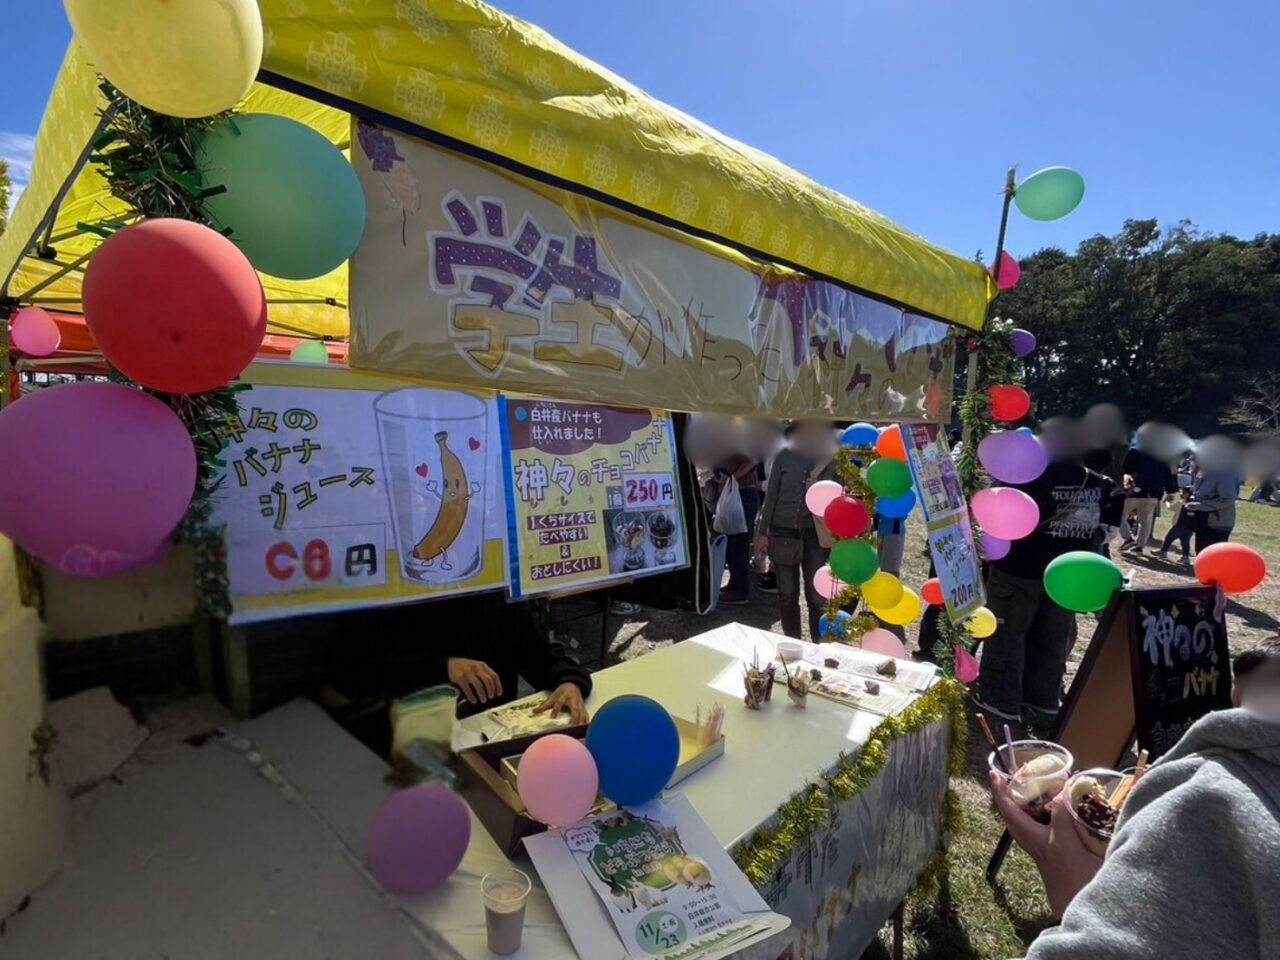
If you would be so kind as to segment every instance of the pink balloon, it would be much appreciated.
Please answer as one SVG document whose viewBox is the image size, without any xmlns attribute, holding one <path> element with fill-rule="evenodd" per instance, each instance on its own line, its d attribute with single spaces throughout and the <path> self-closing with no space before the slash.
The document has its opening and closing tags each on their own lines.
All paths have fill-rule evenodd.
<svg viewBox="0 0 1280 960">
<path fill-rule="evenodd" d="M 365 861 L 371 873 L 389 892 L 408 895 L 426 893 L 443 883 L 460 864 L 468 846 L 471 828 L 469 811 L 463 801 L 440 783 L 424 783 L 393 793 L 375 813 L 368 834 Z"/>
<path fill-rule="evenodd" d="M 28 307 L 19 310 L 11 320 L 10 329 L 11 344 L 17 350 L 31 357 L 45 357 L 55 352 L 61 344 L 61 333 L 56 322 L 49 313 L 38 307 Z"/>
<path fill-rule="evenodd" d="M 979 491 L 973 496 L 971 504 L 974 517 L 984 531 L 1004 540 L 1016 540 L 1027 536 L 1034 531 L 1040 521 L 1039 509 L 1034 500 L 1023 491 L 1007 487 L 993 487 Z"/>
<path fill-rule="evenodd" d="M 122 384 L 82 382 L 44 388 L 0 410 L 0 449 L 10 454 L 0 459 L 0 531 L 33 554 L 67 572 L 82 576 L 108 576 L 152 560 L 185 514 L 195 489 L 196 459 L 189 433 L 170 408 L 152 396 Z"/>
<path fill-rule="evenodd" d="M 978 678 L 979 672 L 979 663 L 963 644 L 956 644 L 954 649 L 955 657 L 955 677 L 965 684 L 974 682 Z"/>
<path fill-rule="evenodd" d="M 829 600 L 841 593 L 847 585 L 836 579 L 828 565 L 824 565 L 814 573 L 812 582 L 816 592 L 823 598 Z"/>
<path fill-rule="evenodd" d="M 1000 271 L 997 281 L 998 290 L 1009 290 L 1017 284 L 1020 278 L 1021 271 L 1019 262 L 1006 250 L 1001 252 L 1000 259 Z M 988 269 L 995 277 L 995 265 Z"/>
<path fill-rule="evenodd" d="M 901 659 L 907 658 L 907 651 L 901 640 L 889 630 L 882 628 L 875 628 L 863 635 L 860 641 L 862 649 L 867 651 Z"/>
<path fill-rule="evenodd" d="M 518 768 L 517 789 L 531 817 L 553 827 L 568 826 L 584 818 L 596 801 L 599 789 L 599 775 L 594 759 L 582 741 L 562 734 L 550 734 L 535 741 L 523 755 Z"/>
<path fill-rule="evenodd" d="M 985 559 L 991 561 L 999 560 L 1007 556 L 1011 548 L 1010 541 L 999 538 L 984 532 L 978 545 L 980 552 Z"/>
<path fill-rule="evenodd" d="M 843 487 L 835 481 L 818 481 L 808 488 L 805 499 L 806 505 L 812 514 L 818 517 L 822 517 L 830 503 L 843 494 Z"/>
</svg>

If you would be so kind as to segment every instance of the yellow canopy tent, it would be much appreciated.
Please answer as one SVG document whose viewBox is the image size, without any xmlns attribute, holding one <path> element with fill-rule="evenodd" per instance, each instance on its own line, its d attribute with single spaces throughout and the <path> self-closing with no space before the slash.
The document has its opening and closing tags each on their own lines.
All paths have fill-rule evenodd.
<svg viewBox="0 0 1280 960">
<path fill-rule="evenodd" d="M 309 124 L 346 149 L 353 114 L 471 155 L 770 261 L 822 277 L 925 316 L 980 329 L 995 287 L 980 265 L 928 243 L 875 213 L 797 173 L 771 157 L 734 141 L 647 95 L 533 27 L 475 0 L 261 0 L 266 42 L 263 70 L 243 109 L 282 114 Z M 78 311 L 83 267 L 100 238 L 79 225 L 116 220 L 125 212 L 87 160 L 102 104 L 94 71 L 73 41 L 57 80 L 37 137 L 31 179 L 0 242 L 0 297 Z M 264 276 L 273 332 L 341 338 L 348 334 L 346 267 L 311 281 L 290 281 Z"/>
</svg>

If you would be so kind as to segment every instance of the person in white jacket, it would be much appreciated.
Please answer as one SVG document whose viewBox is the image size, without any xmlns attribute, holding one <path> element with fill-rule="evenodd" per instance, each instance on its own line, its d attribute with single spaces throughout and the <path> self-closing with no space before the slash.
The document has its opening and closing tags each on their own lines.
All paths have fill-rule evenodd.
<svg viewBox="0 0 1280 960">
<path fill-rule="evenodd" d="M 1279 637 L 1237 658 L 1233 700 L 1237 708 L 1204 716 L 1140 781 L 1127 800 L 1104 860 L 1082 846 L 1062 799 L 1054 800 L 1050 825 L 1036 823 L 1009 799 L 1007 788 L 993 776 L 997 805 L 1015 839 L 1037 862 L 1052 909 L 1063 918 L 1060 925 L 1041 934 L 1030 947 L 1026 960 L 1157 960 L 1280 957 L 1280 641 Z"/>
</svg>

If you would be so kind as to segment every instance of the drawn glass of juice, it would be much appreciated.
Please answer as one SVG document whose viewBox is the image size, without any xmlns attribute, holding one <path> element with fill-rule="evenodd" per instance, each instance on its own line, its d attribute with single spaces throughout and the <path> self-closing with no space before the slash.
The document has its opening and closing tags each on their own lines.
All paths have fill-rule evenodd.
<svg viewBox="0 0 1280 960">
<path fill-rule="evenodd" d="M 412 387 L 386 392 L 375 401 L 381 450 L 400 567 L 405 579 L 430 584 L 456 583 L 473 577 L 483 569 L 487 477 L 488 451 L 488 407 L 481 398 L 457 391 Z"/>
</svg>

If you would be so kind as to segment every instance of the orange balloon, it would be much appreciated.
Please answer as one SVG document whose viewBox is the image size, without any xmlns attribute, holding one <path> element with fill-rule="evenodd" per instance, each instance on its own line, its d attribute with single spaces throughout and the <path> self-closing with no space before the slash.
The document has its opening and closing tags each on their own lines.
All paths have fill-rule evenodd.
<svg viewBox="0 0 1280 960">
<path fill-rule="evenodd" d="M 882 458 L 897 460 L 905 462 L 907 457 L 900 428 L 896 425 L 892 425 L 882 430 L 876 443 L 876 450 Z"/>
<path fill-rule="evenodd" d="M 1267 565 L 1261 554 L 1244 544 L 1224 542 L 1212 545 L 1197 554 L 1194 570 L 1202 583 L 1220 585 L 1225 593 L 1234 595 L 1248 592 L 1260 585 L 1266 577 Z"/>
<path fill-rule="evenodd" d="M 938 578 L 933 578 L 928 580 L 922 585 L 921 592 L 921 596 L 928 604 L 936 606 L 944 606 L 945 600 L 941 583 Z"/>
</svg>

